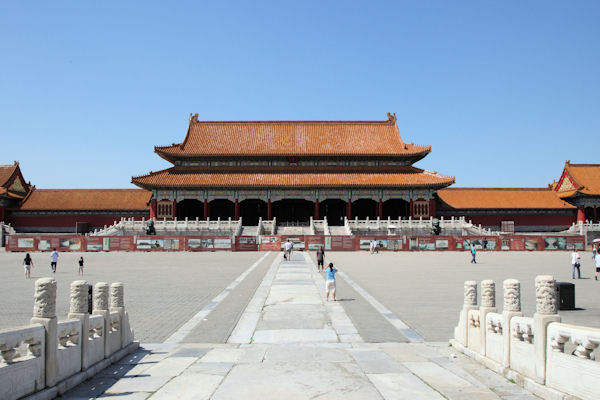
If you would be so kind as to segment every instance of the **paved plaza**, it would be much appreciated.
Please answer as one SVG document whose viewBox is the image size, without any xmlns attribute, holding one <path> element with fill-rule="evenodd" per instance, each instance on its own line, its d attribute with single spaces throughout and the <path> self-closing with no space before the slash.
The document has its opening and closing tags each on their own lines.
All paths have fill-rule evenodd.
<svg viewBox="0 0 600 400">
<path fill-rule="evenodd" d="M 535 304 L 533 281 L 537 274 L 552 274 L 560 281 L 570 281 L 569 253 L 496 253 L 479 253 L 479 264 L 469 264 L 469 253 L 383 253 L 371 255 L 365 252 L 329 253 L 325 256 L 339 267 L 338 302 L 325 302 L 323 275 L 316 272 L 313 253 L 295 252 L 292 261 L 284 261 L 280 253 L 84 253 L 86 268 L 84 279 L 91 283 L 121 281 L 125 283 L 125 299 L 137 340 L 142 342 L 140 350 L 65 394 L 64 398 L 76 399 L 97 397 L 227 399 L 233 398 L 290 399 L 326 398 L 363 399 L 489 399 L 534 399 L 533 395 L 461 354 L 448 345 L 463 301 L 463 281 L 493 279 L 497 284 L 497 298 L 502 299 L 501 282 L 507 278 L 521 279 L 524 314 L 532 316 Z M 2 328 L 28 324 L 31 313 L 34 279 L 24 280 L 20 253 L 0 253 L 2 307 L 0 311 Z M 576 281 L 578 311 L 559 311 L 564 322 L 593 326 L 600 324 L 600 282 L 593 280 L 591 253 L 582 253 L 583 279 Z M 68 303 L 68 284 L 78 278 L 76 262 L 81 253 L 62 253 L 56 276 L 59 288 L 57 310 L 60 319 L 65 319 Z M 49 276 L 49 253 L 35 253 L 32 277 Z"/>
</svg>

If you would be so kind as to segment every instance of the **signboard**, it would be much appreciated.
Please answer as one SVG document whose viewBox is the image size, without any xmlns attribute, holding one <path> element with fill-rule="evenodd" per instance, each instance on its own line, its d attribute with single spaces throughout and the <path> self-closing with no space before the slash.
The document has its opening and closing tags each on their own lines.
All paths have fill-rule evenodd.
<svg viewBox="0 0 600 400">
<path fill-rule="evenodd" d="M 280 237 L 277 235 L 262 235 L 264 236 L 260 236 L 260 240 L 259 249 L 262 251 L 280 251 L 281 247 L 280 242 L 281 244 Z"/>
<path fill-rule="evenodd" d="M 258 241 L 256 236 L 236 236 L 235 251 L 258 251 Z"/>
</svg>

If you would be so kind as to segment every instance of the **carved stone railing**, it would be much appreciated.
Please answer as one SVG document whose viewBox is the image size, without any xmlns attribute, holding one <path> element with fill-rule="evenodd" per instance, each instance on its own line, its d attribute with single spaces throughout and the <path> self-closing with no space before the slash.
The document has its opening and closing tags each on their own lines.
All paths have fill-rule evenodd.
<svg viewBox="0 0 600 400">
<path fill-rule="evenodd" d="M 504 326 L 503 315 L 495 312 L 490 312 L 486 314 L 485 328 L 486 330 L 484 337 L 485 337 L 485 352 L 486 356 L 499 363 L 503 363 L 504 354 L 503 353 L 504 331 L 505 327 Z"/>
<path fill-rule="evenodd" d="M 600 363 L 596 361 L 596 355 L 600 355 L 600 329 L 569 325 L 560 323 L 561 318 L 557 313 L 558 299 L 556 282 L 552 276 L 543 275 L 535 277 L 536 311 L 532 318 L 521 315 L 520 282 L 513 279 L 504 280 L 504 309 L 501 314 L 495 311 L 494 283 L 490 281 L 481 281 L 481 306 L 477 308 L 477 284 L 474 280 L 465 282 L 463 305 L 451 344 L 461 351 L 499 373 L 525 387 L 540 397 L 562 399 L 572 395 L 584 399 L 598 399 L 600 391 Z"/>
<path fill-rule="evenodd" d="M 546 385 L 550 387 L 579 397 L 583 399 L 597 399 L 600 395 L 600 362 L 596 359 L 595 354 L 600 344 L 600 329 L 589 328 L 559 323 L 551 323 L 548 328 L 547 366 L 546 371 Z M 568 349 L 571 344 L 572 348 Z"/>
<path fill-rule="evenodd" d="M 45 388 L 45 330 L 41 324 L 34 324 L 28 327 L 4 330 L 0 330 L 0 399 L 16 399 L 41 390 Z"/>
<path fill-rule="evenodd" d="M 71 297 L 69 315 L 69 320 L 57 322 L 56 313 L 56 280 L 49 278 L 37 279 L 35 286 L 33 316 L 30 326 L 0 331 L 0 399 L 7 400 L 17 399 L 40 391 L 39 398 L 53 398 L 63 393 L 124 356 L 139 346 L 134 342 L 123 300 L 123 284 L 117 283 L 110 286 L 110 311 L 108 284 L 98 283 L 94 292 L 94 317 L 88 315 L 88 284 L 84 281 L 75 281 L 71 286 Z"/>
<path fill-rule="evenodd" d="M 511 369 L 527 377 L 534 379 L 536 375 L 535 368 L 535 354 L 534 339 L 535 339 L 533 318 L 523 317 L 513 317 L 510 322 L 510 331 L 511 335 L 510 350 L 510 356 L 509 360 Z"/>
</svg>

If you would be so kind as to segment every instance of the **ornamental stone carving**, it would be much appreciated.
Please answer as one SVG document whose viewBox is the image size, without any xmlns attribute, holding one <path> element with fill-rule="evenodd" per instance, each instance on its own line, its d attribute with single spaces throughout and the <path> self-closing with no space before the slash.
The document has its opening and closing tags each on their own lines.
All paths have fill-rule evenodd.
<svg viewBox="0 0 600 400">
<path fill-rule="evenodd" d="M 465 281 L 464 286 L 464 305 L 471 306 L 476 306 L 477 304 L 477 283 L 474 281 Z"/>
<path fill-rule="evenodd" d="M 504 290 L 504 311 L 519 312 L 521 311 L 520 292 L 520 281 L 513 279 L 508 279 L 503 282 Z"/>
<path fill-rule="evenodd" d="M 110 285 L 110 304 L 111 308 L 114 307 L 124 307 L 124 286 L 122 282 L 117 282 Z"/>
<path fill-rule="evenodd" d="M 93 297 L 93 311 L 104 311 L 108 310 L 109 292 L 109 285 L 104 282 L 99 282 L 94 286 Z"/>
<path fill-rule="evenodd" d="M 81 313 L 83 314 L 88 313 L 88 282 L 81 280 L 72 282 L 70 289 L 70 313 Z"/>
<path fill-rule="evenodd" d="M 33 317 L 42 318 L 51 318 L 56 317 L 56 297 L 57 283 L 55 279 L 51 278 L 42 278 L 35 281 L 34 300 Z"/>
<path fill-rule="evenodd" d="M 495 285 L 494 281 L 490 280 L 483 280 L 481 283 L 481 289 L 482 293 L 481 298 L 481 303 L 482 307 L 495 307 Z"/>
<path fill-rule="evenodd" d="M 536 293 L 536 312 L 539 314 L 556 314 L 557 310 L 557 291 L 556 282 L 553 276 L 547 275 L 541 275 L 536 277 L 535 281 Z"/>
</svg>

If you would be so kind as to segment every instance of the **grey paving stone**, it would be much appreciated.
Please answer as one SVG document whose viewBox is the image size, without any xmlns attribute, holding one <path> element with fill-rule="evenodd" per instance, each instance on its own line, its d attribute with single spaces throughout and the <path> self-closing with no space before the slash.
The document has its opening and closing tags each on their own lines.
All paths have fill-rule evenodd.
<svg viewBox="0 0 600 400">
<path fill-rule="evenodd" d="M 157 400 L 187 399 L 202 400 L 209 399 L 223 379 L 224 376 L 195 373 L 190 373 L 186 372 L 176 377 L 160 388 L 157 392 L 153 394 L 152 399 Z"/>
<path fill-rule="evenodd" d="M 366 374 L 404 373 L 410 372 L 406 368 L 396 361 L 383 351 L 379 350 L 358 350 L 353 349 L 348 350 L 351 355 Z"/>
<path fill-rule="evenodd" d="M 416 376 L 410 373 L 391 373 L 389 374 L 369 374 L 367 375 L 386 400 L 406 399 L 425 400 L 442 400 L 443 396 L 428 386 Z"/>
<path fill-rule="evenodd" d="M 352 359 L 347 352 L 342 349 L 316 347 L 300 346 L 291 346 L 273 346 L 268 348 L 265 357 L 266 361 L 304 362 L 351 362 Z"/>
<path fill-rule="evenodd" d="M 65 398 L 85 398 L 92 399 L 101 395 L 105 391 L 112 386 L 117 383 L 117 379 L 98 376 L 84 382 L 71 390 L 66 392 L 63 396 Z"/>
<path fill-rule="evenodd" d="M 154 375 L 152 376 L 143 376 L 125 377 L 120 379 L 103 393 L 106 395 L 113 395 L 136 392 L 154 392 L 156 391 L 173 377 L 172 375 Z"/>
<path fill-rule="evenodd" d="M 195 348 L 183 347 L 179 350 L 178 350 L 171 355 L 171 357 L 197 357 L 197 358 L 201 357 L 207 353 L 212 349 L 208 348 Z"/>
<path fill-rule="evenodd" d="M 254 343 L 298 343 L 321 342 L 338 342 L 338 337 L 332 329 L 281 329 L 279 330 L 268 330 L 256 331 L 254 335 Z"/>
<path fill-rule="evenodd" d="M 474 387 L 470 383 L 447 370 L 432 362 L 405 362 L 403 365 L 430 385 L 442 392 L 444 388 L 469 388 Z"/>
<path fill-rule="evenodd" d="M 379 394 L 366 377 L 355 365 L 348 363 L 300 363 L 265 362 L 261 364 L 244 364 L 235 366 L 225 379 L 213 396 L 213 400 L 234 399 L 264 399 L 289 400 L 319 398 L 337 400 L 347 400 L 382 399 Z"/>
<path fill-rule="evenodd" d="M 190 366 L 186 371 L 186 373 L 198 373 L 205 374 L 222 375 L 226 375 L 230 371 L 234 364 L 233 362 L 206 362 L 198 361 Z"/>
</svg>

